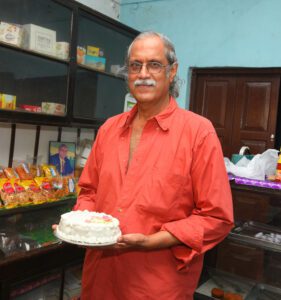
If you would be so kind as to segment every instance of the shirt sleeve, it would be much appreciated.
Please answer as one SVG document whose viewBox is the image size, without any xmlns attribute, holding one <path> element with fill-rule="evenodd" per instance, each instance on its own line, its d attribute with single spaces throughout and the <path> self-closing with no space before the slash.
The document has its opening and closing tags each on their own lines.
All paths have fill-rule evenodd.
<svg viewBox="0 0 281 300">
<path fill-rule="evenodd" d="M 84 210 L 95 211 L 95 205 L 96 193 L 99 179 L 99 170 L 98 163 L 100 159 L 100 141 L 101 139 L 100 134 L 102 127 L 98 133 L 90 154 L 88 158 L 78 183 L 80 190 L 76 203 L 73 210 Z"/>
<path fill-rule="evenodd" d="M 194 208 L 190 216 L 184 219 L 171 222 L 164 224 L 161 229 L 168 231 L 181 241 L 185 245 L 176 246 L 172 247 L 172 251 L 178 262 L 177 269 L 187 268 L 189 263 L 194 257 L 202 254 L 213 247 L 225 238 L 233 226 L 233 211 L 231 191 L 225 167 L 220 143 L 214 130 L 204 135 L 194 147 L 193 152 L 193 160 L 191 170 L 191 174 L 194 202 Z"/>
</svg>

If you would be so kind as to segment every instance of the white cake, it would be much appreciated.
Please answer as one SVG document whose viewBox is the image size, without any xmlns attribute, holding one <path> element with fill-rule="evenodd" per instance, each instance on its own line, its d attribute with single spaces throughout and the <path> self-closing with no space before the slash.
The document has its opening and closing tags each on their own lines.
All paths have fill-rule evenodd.
<svg viewBox="0 0 281 300">
<path fill-rule="evenodd" d="M 64 240 L 72 242 L 76 242 L 79 244 L 112 244 L 116 243 L 117 239 L 121 234 L 119 226 L 119 220 L 109 215 L 104 213 L 92 212 L 86 211 L 73 211 L 66 213 L 62 215 L 60 221 L 56 230 L 57 236 Z"/>
</svg>

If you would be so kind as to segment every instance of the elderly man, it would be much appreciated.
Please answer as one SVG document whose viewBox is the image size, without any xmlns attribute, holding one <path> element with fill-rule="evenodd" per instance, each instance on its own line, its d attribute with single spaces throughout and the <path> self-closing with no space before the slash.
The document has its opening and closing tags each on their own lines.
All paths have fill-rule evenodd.
<svg viewBox="0 0 281 300">
<path fill-rule="evenodd" d="M 128 86 L 137 103 L 132 110 L 111 118 L 101 127 L 79 182 L 81 189 L 75 209 L 96 211 L 108 213 L 119 219 L 122 232 L 117 244 L 110 248 L 87 248 L 83 270 L 82 287 L 82 299 L 113 300 L 134 300 L 147 299 L 175 300 L 192 299 L 201 272 L 204 253 L 223 240 L 233 226 L 232 199 L 219 140 L 210 122 L 202 117 L 178 107 L 174 97 L 178 95 L 178 89 L 176 76 L 178 65 L 173 44 L 164 36 L 154 32 L 146 32 L 139 35 L 129 47 L 126 65 Z"/>
</svg>

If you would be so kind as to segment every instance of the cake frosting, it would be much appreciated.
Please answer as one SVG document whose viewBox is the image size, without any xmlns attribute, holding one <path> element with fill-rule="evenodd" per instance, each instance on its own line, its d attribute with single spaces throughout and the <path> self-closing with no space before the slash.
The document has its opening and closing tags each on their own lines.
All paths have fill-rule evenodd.
<svg viewBox="0 0 281 300">
<path fill-rule="evenodd" d="M 57 235 L 66 241 L 70 241 L 79 243 L 92 244 L 114 244 L 117 240 L 121 233 L 119 226 L 119 221 L 115 218 L 110 215 L 103 213 L 95 212 L 86 211 L 72 211 L 61 215 L 61 218 L 57 228 Z"/>
</svg>

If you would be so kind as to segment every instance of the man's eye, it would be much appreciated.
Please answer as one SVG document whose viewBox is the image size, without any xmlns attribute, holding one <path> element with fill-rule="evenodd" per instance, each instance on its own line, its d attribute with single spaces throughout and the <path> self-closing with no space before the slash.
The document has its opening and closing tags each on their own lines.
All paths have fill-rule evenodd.
<svg viewBox="0 0 281 300">
<path fill-rule="evenodd" d="M 149 65 L 150 68 L 157 69 L 161 68 L 161 64 L 157 62 L 150 62 Z"/>
<path fill-rule="evenodd" d="M 135 69 L 139 68 L 140 66 L 140 64 L 138 63 L 131 63 L 130 66 L 130 68 Z"/>
</svg>

